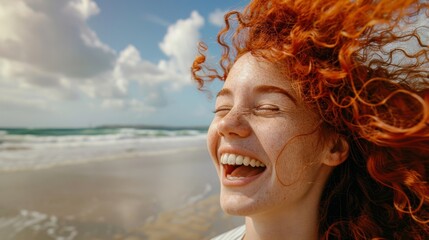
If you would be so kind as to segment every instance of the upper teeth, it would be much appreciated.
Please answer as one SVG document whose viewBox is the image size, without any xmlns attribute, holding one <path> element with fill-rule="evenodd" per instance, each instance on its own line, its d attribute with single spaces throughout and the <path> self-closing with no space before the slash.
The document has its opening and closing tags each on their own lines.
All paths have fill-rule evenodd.
<svg viewBox="0 0 429 240">
<path fill-rule="evenodd" d="M 265 165 L 261 162 L 257 160 L 249 158 L 250 157 L 239 155 L 226 153 L 222 155 L 220 160 L 222 164 L 235 165 L 241 165 L 255 167 L 265 167 Z"/>
</svg>

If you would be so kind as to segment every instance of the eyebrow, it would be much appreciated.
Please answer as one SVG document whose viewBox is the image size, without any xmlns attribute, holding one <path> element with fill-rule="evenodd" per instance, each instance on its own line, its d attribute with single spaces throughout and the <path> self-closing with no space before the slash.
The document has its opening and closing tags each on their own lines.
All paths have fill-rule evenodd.
<svg viewBox="0 0 429 240">
<path fill-rule="evenodd" d="M 277 87 L 269 85 L 259 85 L 261 86 L 257 86 L 255 90 L 257 94 L 258 93 L 278 93 L 286 95 L 289 98 L 296 104 L 297 104 L 297 102 L 296 98 L 291 95 L 287 90 Z M 224 88 L 225 89 L 221 89 L 216 96 L 216 97 L 225 96 L 230 96 L 232 95 L 232 91 L 230 89 Z"/>
<path fill-rule="evenodd" d="M 232 91 L 228 89 L 224 88 L 225 89 L 221 89 L 216 96 L 217 97 L 224 96 L 228 96 L 232 95 Z"/>
<path fill-rule="evenodd" d="M 286 90 L 285 89 L 274 86 L 268 85 L 261 85 L 256 87 L 255 92 L 260 93 L 278 93 L 286 95 L 289 98 L 296 104 L 297 104 L 297 101 L 295 97 L 294 97 Z"/>
</svg>

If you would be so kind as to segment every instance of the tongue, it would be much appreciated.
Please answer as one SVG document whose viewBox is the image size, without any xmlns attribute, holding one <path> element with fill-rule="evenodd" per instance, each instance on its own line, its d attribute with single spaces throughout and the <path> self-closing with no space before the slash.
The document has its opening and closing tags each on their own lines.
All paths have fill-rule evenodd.
<svg viewBox="0 0 429 240">
<path fill-rule="evenodd" d="M 265 168 L 261 167 L 256 167 L 246 166 L 242 165 L 242 166 L 236 168 L 231 172 L 231 176 L 234 177 L 249 177 L 257 175 L 263 172 Z"/>
</svg>

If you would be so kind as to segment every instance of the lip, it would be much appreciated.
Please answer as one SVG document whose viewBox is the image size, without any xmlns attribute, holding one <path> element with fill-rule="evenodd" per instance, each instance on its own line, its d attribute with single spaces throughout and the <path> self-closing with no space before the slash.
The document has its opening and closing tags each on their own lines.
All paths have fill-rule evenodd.
<svg viewBox="0 0 429 240">
<path fill-rule="evenodd" d="M 262 163 L 267 167 L 267 165 L 265 162 L 261 161 L 252 154 L 241 151 L 239 151 L 236 149 L 219 149 L 218 163 L 221 169 L 221 177 L 222 175 L 221 181 L 222 185 L 226 186 L 235 187 L 243 186 L 249 184 L 257 179 L 261 176 L 266 172 L 266 170 L 254 176 L 237 179 L 232 180 L 227 178 L 224 163 L 223 165 L 220 161 L 220 157 L 225 153 L 238 155 L 247 156 L 251 158 L 256 159 Z"/>
<path fill-rule="evenodd" d="M 246 177 L 232 180 L 227 178 L 225 168 L 223 164 L 220 164 L 221 168 L 222 177 L 221 181 L 222 185 L 231 187 L 235 187 L 244 186 L 254 181 L 264 174 L 266 170 L 256 175 L 250 177 Z"/>
</svg>

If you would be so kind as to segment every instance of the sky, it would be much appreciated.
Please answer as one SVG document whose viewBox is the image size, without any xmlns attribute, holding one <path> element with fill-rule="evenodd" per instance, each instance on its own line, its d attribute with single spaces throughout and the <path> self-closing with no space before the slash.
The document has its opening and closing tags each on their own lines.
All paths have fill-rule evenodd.
<svg viewBox="0 0 429 240">
<path fill-rule="evenodd" d="M 0 0 L 0 127 L 90 127 L 115 124 L 126 125 L 205 126 L 209 125 L 213 115 L 214 99 L 210 99 L 206 93 L 198 91 L 190 76 L 190 67 L 195 56 L 198 42 L 203 41 L 208 44 L 211 58 L 217 59 L 221 51 L 216 43 L 216 35 L 223 25 L 223 15 L 227 10 L 239 9 L 247 4 L 248 0 L 230 0 L 212 1 L 190 0 L 14 0 Z M 215 83 L 210 88 L 213 94 L 221 87 L 221 83 Z"/>
</svg>

